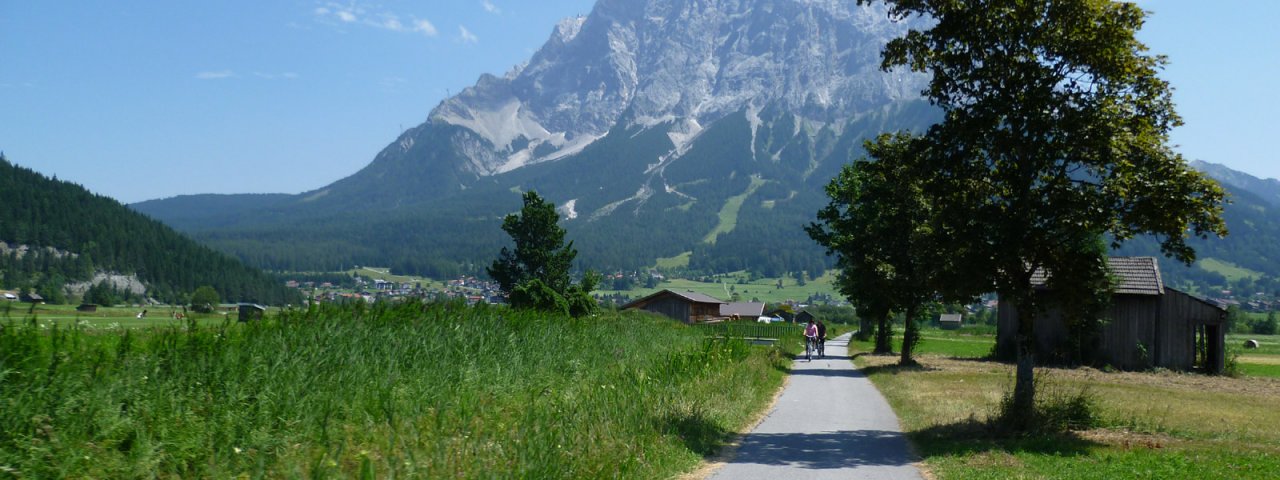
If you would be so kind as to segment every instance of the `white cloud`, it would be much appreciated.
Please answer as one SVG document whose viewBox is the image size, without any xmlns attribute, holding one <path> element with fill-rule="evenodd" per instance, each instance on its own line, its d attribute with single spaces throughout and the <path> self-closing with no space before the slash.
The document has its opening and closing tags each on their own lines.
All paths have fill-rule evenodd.
<svg viewBox="0 0 1280 480">
<path fill-rule="evenodd" d="M 406 33 L 421 33 L 427 36 L 435 36 L 439 33 L 434 26 L 428 20 L 411 17 L 407 24 L 401 15 L 375 7 L 371 9 L 354 2 L 343 4 L 331 1 L 326 3 L 322 6 L 315 8 L 312 12 L 317 21 L 333 25 L 356 24 L 388 31 Z"/>
<path fill-rule="evenodd" d="M 498 7 L 489 0 L 482 0 L 482 5 L 485 10 L 490 13 L 500 15 L 502 12 L 501 8 Z"/>
<path fill-rule="evenodd" d="M 476 43 L 479 41 L 478 37 L 468 30 L 465 26 L 459 25 L 459 35 L 458 39 L 465 43 Z"/>
<path fill-rule="evenodd" d="M 434 37 L 439 33 L 436 28 L 430 21 L 423 19 L 418 19 L 414 21 L 414 31 L 423 33 L 424 35 Z"/>
<path fill-rule="evenodd" d="M 219 71 L 203 71 L 196 74 L 194 78 L 202 80 L 217 80 L 231 78 L 236 76 L 234 72 L 229 70 L 223 70 Z"/>
</svg>

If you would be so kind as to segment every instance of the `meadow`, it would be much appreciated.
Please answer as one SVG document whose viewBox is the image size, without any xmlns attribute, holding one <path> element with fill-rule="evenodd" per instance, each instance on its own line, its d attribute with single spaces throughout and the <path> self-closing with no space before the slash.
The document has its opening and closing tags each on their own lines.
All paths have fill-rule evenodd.
<svg viewBox="0 0 1280 480">
<path fill-rule="evenodd" d="M 646 314 L 606 313 L 587 319 L 557 318 L 494 307 L 412 303 L 328 306 L 278 312 L 259 322 L 186 323 L 138 328 L 89 328 L 86 321 L 69 323 L 10 317 L 0 322 L 0 477 L 43 478 L 413 477 L 668 478 L 698 466 L 768 403 L 780 385 L 791 360 L 780 347 L 753 347 L 740 340 L 713 339 L 692 328 Z"/>
<path fill-rule="evenodd" d="M 663 281 L 655 288 L 638 287 L 634 289 L 622 291 L 612 290 L 598 290 L 592 293 L 605 295 L 622 294 L 637 299 L 664 289 L 676 291 L 691 291 L 706 294 L 728 302 L 736 292 L 742 301 L 750 301 L 756 299 L 762 302 L 777 303 L 788 301 L 802 302 L 812 295 L 829 295 L 835 298 L 841 298 L 834 285 L 834 272 L 829 272 L 818 278 L 807 281 L 802 286 L 793 278 L 764 278 L 752 279 L 745 271 L 717 276 L 714 281 L 706 282 L 690 279 L 675 278 Z M 783 285 L 778 288 L 779 280 Z"/>
<path fill-rule="evenodd" d="M 948 331 L 926 328 L 919 348 L 921 368 L 896 367 L 897 357 L 870 356 L 871 344 L 855 341 L 856 361 L 891 403 L 923 460 L 923 467 L 938 479 L 1055 478 L 1274 478 L 1280 463 L 1280 409 L 1280 379 L 1252 376 L 1247 369 L 1241 378 L 1164 371 L 1146 372 L 1107 372 L 1090 368 L 1038 368 L 1039 400 L 1054 404 L 1083 395 L 1092 404 L 1093 424 L 1062 434 L 1007 434 L 990 423 L 1004 397 L 1012 388 L 1013 365 L 983 360 L 995 340 L 985 332 Z M 1254 355 L 1263 360 L 1280 359 L 1280 346 L 1268 340 Z"/>
</svg>

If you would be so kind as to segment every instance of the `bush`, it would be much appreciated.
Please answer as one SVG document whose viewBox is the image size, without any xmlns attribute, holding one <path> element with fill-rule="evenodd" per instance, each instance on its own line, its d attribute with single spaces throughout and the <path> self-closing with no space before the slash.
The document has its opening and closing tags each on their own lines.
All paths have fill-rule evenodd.
<svg viewBox="0 0 1280 480">
<path fill-rule="evenodd" d="M 1060 434 L 1097 427 L 1100 423 L 1098 399 L 1091 391 L 1083 387 L 1079 390 L 1070 391 L 1065 387 L 1047 380 L 1043 374 L 1036 379 L 1036 405 L 1032 418 L 1018 418 L 1013 412 L 1013 390 L 1006 391 L 1002 399 L 993 423 L 997 431 L 1008 433 Z"/>
</svg>

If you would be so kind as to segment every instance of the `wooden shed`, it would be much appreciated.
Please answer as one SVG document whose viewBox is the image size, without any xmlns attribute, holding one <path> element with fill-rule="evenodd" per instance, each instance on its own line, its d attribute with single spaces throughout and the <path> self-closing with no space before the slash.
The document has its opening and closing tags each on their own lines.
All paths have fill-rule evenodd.
<svg viewBox="0 0 1280 480">
<path fill-rule="evenodd" d="M 957 330 L 961 328 L 963 323 L 963 318 L 962 314 L 956 313 L 950 313 L 946 314 L 940 314 L 938 320 L 938 324 L 941 329 L 952 330 Z"/>
<path fill-rule="evenodd" d="M 806 324 L 810 321 L 817 321 L 816 316 L 806 310 L 802 310 L 802 311 L 795 315 L 795 322 L 801 324 Z"/>
<path fill-rule="evenodd" d="M 85 303 L 76 307 L 76 310 L 83 313 L 93 313 L 97 312 L 98 307 L 99 306 L 95 304 Z"/>
<path fill-rule="evenodd" d="M 261 305 L 253 304 L 240 304 L 238 307 L 238 320 L 241 322 L 247 322 L 251 320 L 261 320 L 266 312 L 266 307 Z"/>
<path fill-rule="evenodd" d="M 761 302 L 735 302 L 731 303 L 722 304 L 719 309 L 719 316 L 727 318 L 755 319 L 763 315 L 765 304 Z"/>
<path fill-rule="evenodd" d="M 710 296 L 694 292 L 678 292 L 671 290 L 663 290 L 624 305 L 622 309 L 639 309 L 662 314 L 685 323 L 696 323 L 720 318 L 721 306 L 728 303 Z"/>
<path fill-rule="evenodd" d="M 1117 282 L 1110 306 L 1104 313 L 1105 325 L 1100 328 L 1096 339 L 1090 342 L 1095 363 L 1131 370 L 1160 367 L 1176 370 L 1192 370 L 1198 366 L 1211 373 L 1220 373 L 1225 365 L 1225 327 L 1226 311 L 1212 303 L 1164 285 L 1160 274 L 1157 259 L 1150 257 L 1113 257 L 1108 260 L 1110 270 Z M 1050 310 L 1036 319 L 1037 359 L 1049 363 L 1063 362 L 1071 357 L 1072 342 L 1060 311 Z M 1007 301 L 999 302 L 997 352 L 1003 358 L 1014 358 L 1016 350 L 1017 309 Z M 1038 273 L 1032 280 L 1041 295 L 1052 295 L 1051 291 L 1043 290 L 1045 276 Z"/>
</svg>

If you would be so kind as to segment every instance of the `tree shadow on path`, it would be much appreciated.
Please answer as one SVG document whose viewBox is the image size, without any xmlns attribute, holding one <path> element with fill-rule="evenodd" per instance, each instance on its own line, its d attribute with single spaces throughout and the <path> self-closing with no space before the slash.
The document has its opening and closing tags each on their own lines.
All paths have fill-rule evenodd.
<svg viewBox="0 0 1280 480">
<path fill-rule="evenodd" d="M 909 452 L 906 440 L 902 433 L 876 430 L 860 430 L 813 433 L 751 433 L 744 438 L 735 458 L 731 463 L 742 464 L 783 465 L 808 469 L 839 469 L 866 466 L 899 466 L 910 465 L 915 459 Z"/>
</svg>

